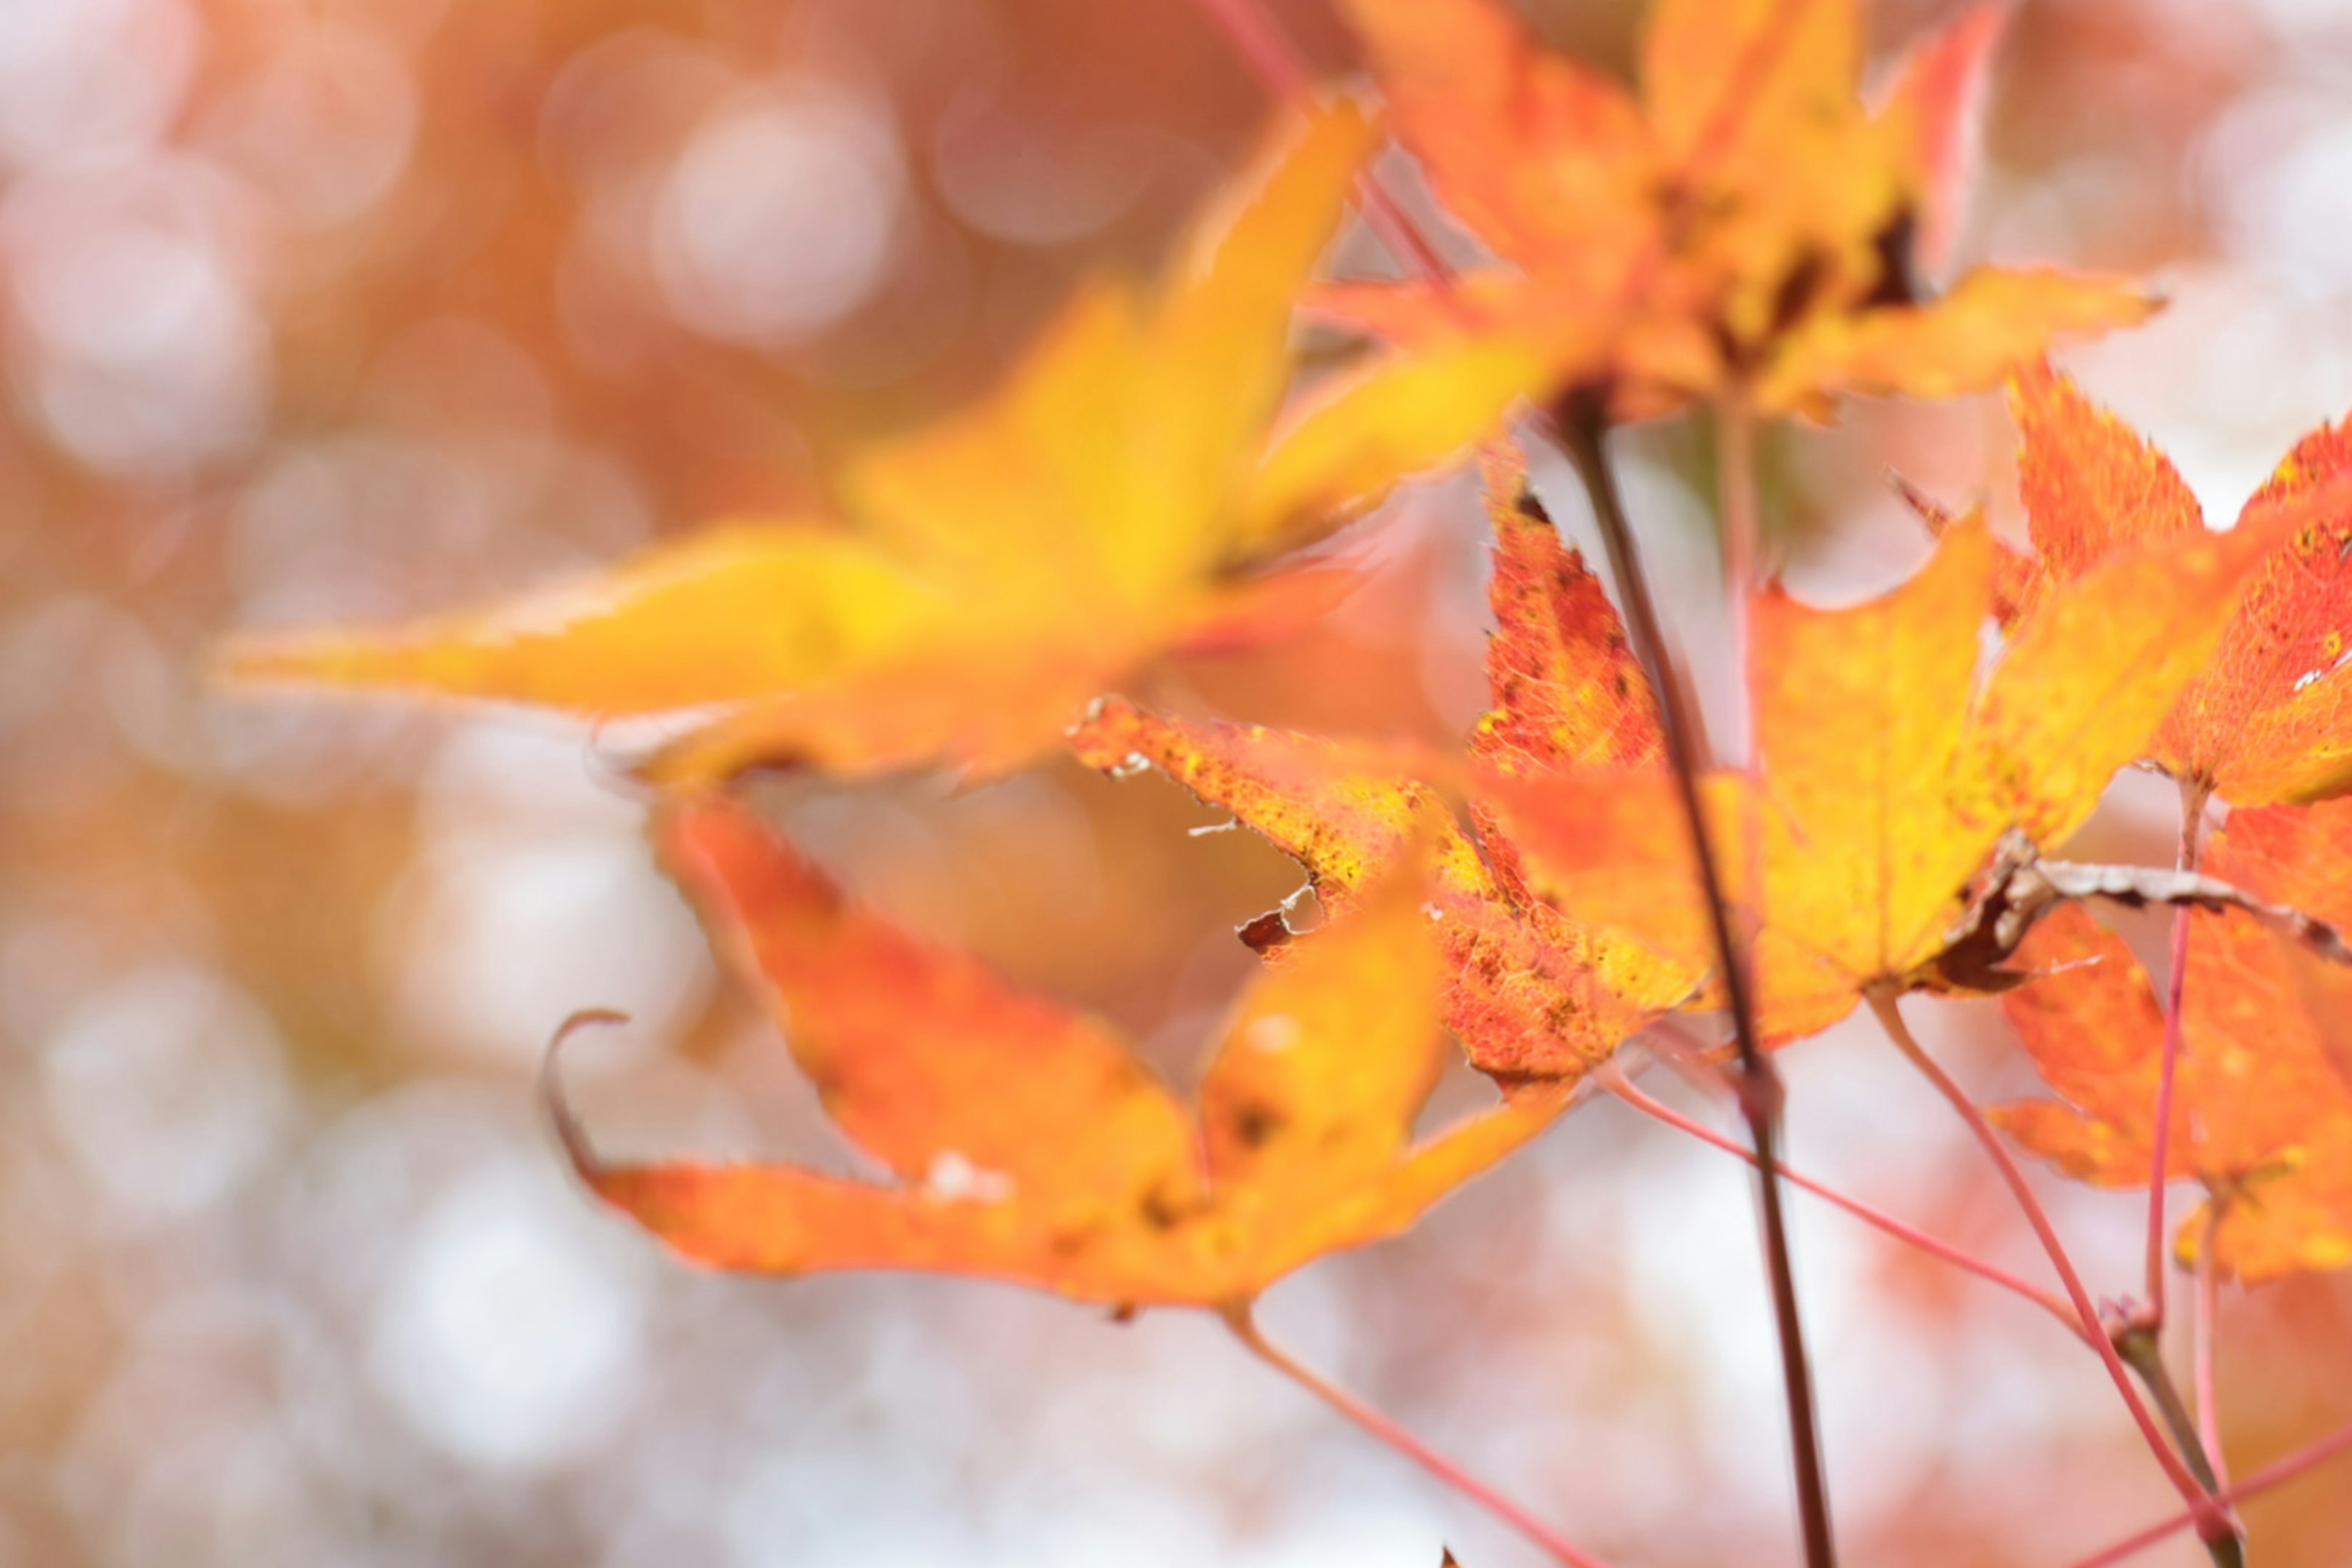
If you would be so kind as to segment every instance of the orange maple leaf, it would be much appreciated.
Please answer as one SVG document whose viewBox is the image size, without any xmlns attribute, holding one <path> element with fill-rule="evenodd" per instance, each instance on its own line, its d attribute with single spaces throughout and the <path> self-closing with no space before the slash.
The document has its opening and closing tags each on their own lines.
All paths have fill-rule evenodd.
<svg viewBox="0 0 2352 1568">
<path fill-rule="evenodd" d="M 937 1270 L 1010 1279 L 1085 1300 L 1115 1304 L 1234 1306 L 1315 1257 L 1399 1233 L 1445 1194 L 1541 1131 L 1566 1102 L 1558 1090 L 1534 1090 L 1416 1143 L 1412 1124 L 1436 1080 L 1444 1050 L 1432 1006 L 1436 968 L 1412 877 L 1393 878 L 1296 961 L 1268 972 L 1244 994 L 1202 1081 L 1197 1117 L 1160 1084 L 1109 1027 L 1005 983 L 971 957 L 935 949 L 855 905 L 740 805 L 708 796 L 674 802 L 656 814 L 656 834 L 667 865 L 698 906 L 719 950 L 764 982 L 792 1051 L 838 1128 L 895 1178 L 877 1183 L 786 1164 L 604 1163 L 555 1101 L 573 1163 L 597 1194 L 689 1258 L 725 1268 L 793 1275 L 858 1268 Z"/>
<path fill-rule="evenodd" d="M 1780 1039 L 1811 1033 L 1847 1013 L 1865 988 L 1957 984 L 1935 967 L 1960 930 L 1972 883 L 2012 829 L 2038 846 L 2057 842 L 2087 817 L 2115 772 L 2134 758 L 2212 652 L 2251 565 L 2273 536 L 2262 530 L 2161 541 L 2112 560 L 2052 594 L 2017 629 L 1989 673 L 1980 674 L 1980 634 L 1992 608 L 1994 545 L 1979 520 L 1948 527 L 1924 567 L 1888 595 L 1842 609 L 1807 607 L 1775 586 L 1755 599 L 1750 661 L 1758 772 L 1714 773 L 1701 782 L 1734 912 L 1748 935 L 1760 1029 Z M 1520 848 L 1530 884 L 1574 921 L 1623 934 L 1663 956 L 1702 970 L 1714 967 L 1714 944 L 1672 778 L 1657 771 L 1520 774 L 1490 768 L 1483 792 Z"/>
<path fill-rule="evenodd" d="M 1070 732 L 1080 759 L 1118 773 L 1150 763 L 1204 803 L 1221 807 L 1303 864 L 1326 910 L 1343 919 L 1417 841 L 1434 844 L 1428 912 L 1445 971 L 1439 1010 L 1480 1070 L 1505 1081 L 1575 1079 L 1608 1058 L 1626 1037 L 1692 992 L 1696 972 L 1578 926 L 1527 890 L 1508 834 L 1481 815 L 1475 838 L 1462 830 L 1424 761 L 1255 726 L 1166 719 L 1110 700 Z M 1498 626 L 1487 651 L 1492 708 L 1471 736 L 1471 752 L 1510 774 L 1582 763 L 1638 767 L 1656 763 L 1664 747 L 1651 695 L 1607 597 L 1574 547 L 1564 544 L 1528 491 L 1521 456 L 1508 446 L 1490 448 L 1482 466 L 1496 536 L 1490 597 Z M 1251 927 L 1253 941 L 1281 940 L 1283 928 Z"/>
<path fill-rule="evenodd" d="M 1331 236 L 1375 130 L 1360 110 L 1340 103 L 1288 124 L 1191 237 L 1156 293 L 1103 280 L 1085 287 L 999 387 L 973 408 L 859 454 L 841 476 L 847 525 L 824 519 L 733 524 L 654 549 L 586 584 L 403 628 L 254 639 L 230 656 L 240 676 L 502 699 L 610 718 L 721 706 L 722 715 L 657 760 L 651 772 L 671 781 L 722 774 L 758 761 L 799 761 L 845 770 L 957 762 L 980 771 L 1013 765 L 1050 741 L 1083 703 L 1160 653 L 1195 641 L 1215 647 L 1328 599 L 1331 577 L 1252 579 L 1259 565 L 1339 522 L 1401 477 L 1446 461 L 1542 376 L 1532 352 L 1496 338 L 1462 339 L 1341 375 L 1278 429 L 1276 417 L 1294 364 L 1287 339 L 1294 301 Z"/>
<path fill-rule="evenodd" d="M 1329 289 L 1317 302 L 1323 314 L 1394 342 L 1418 342 L 1473 321 L 1509 324 L 1552 349 L 1563 384 L 1602 396 L 1617 417 L 1637 417 L 1736 386 L 1762 412 L 1821 411 L 1841 392 L 1942 396 L 1984 387 L 2061 335 L 2099 331 L 2141 321 L 2155 303 L 2124 280 L 2048 270 L 1971 269 L 1939 300 L 1919 299 L 1912 263 L 1941 259 L 1966 165 L 1966 119 L 2007 8 L 1979 5 L 1914 55 L 1885 106 L 1874 116 L 1857 98 L 1862 21 L 1857 0 L 1657 0 L 1643 43 L 1641 102 L 1608 79 L 1542 47 L 1496 0 L 1344 0 L 1391 109 L 1399 140 L 1419 160 L 1438 196 L 1504 264 L 1471 271 L 1452 287 L 1361 285 Z"/>
<path fill-rule="evenodd" d="M 2238 527 L 2290 510 L 2299 522 L 2259 567 L 2210 668 L 2191 684 L 2148 748 L 2148 759 L 2191 787 L 2243 805 L 2312 798 L 2352 785 L 2352 673 L 2346 659 L 2352 616 L 2352 421 L 2318 428 L 2298 441 L 2242 512 Z M 2011 384 L 2011 404 L 2021 434 L 2020 481 L 2034 551 L 2031 555 L 2004 547 L 1999 570 L 2004 616 L 2024 615 L 2047 594 L 2118 552 L 2144 542 L 2204 531 L 2205 517 L 2186 482 L 2161 452 L 2044 363 L 2021 371 Z"/>
<path fill-rule="evenodd" d="M 2318 1005 L 2295 955 L 2247 913 L 2191 912 L 2167 1170 L 2204 1183 L 2210 1201 L 2177 1232 L 2177 1255 L 2193 1261 L 2212 1222 L 2215 1261 L 2245 1280 L 2352 1264 L 2352 1089 L 2329 1062 L 2330 1034 L 2341 1003 Z M 2154 1112 L 2166 1020 L 2147 975 L 2124 942 L 2074 906 L 2056 911 L 2027 938 L 2012 962 L 2042 977 L 2003 997 L 2003 1007 L 2046 1082 L 2064 1099 L 2000 1105 L 1990 1113 L 2013 1137 L 2074 1177 L 2109 1187 L 2145 1187 L 2152 1172 Z M 2225 881 L 2327 920 L 2352 915 L 2352 801 L 2309 808 L 2275 806 L 2238 813 L 2211 844 L 2207 869 Z"/>
</svg>

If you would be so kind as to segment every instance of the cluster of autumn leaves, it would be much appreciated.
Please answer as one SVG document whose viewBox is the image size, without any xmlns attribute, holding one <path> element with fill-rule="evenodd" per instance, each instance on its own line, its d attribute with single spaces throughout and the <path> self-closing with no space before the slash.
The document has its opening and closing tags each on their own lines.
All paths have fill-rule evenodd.
<svg viewBox="0 0 2352 1568">
<path fill-rule="evenodd" d="M 1546 1127 L 1622 1044 L 1665 1014 L 1721 1005 L 1720 970 L 1652 692 L 1606 592 L 1534 500 L 1507 419 L 1626 420 L 1713 399 L 1744 416 L 1823 413 L 1843 394 L 1941 395 L 2011 382 L 2032 551 L 1938 510 L 1930 558 L 1884 597 L 1826 610 L 1766 587 L 1748 605 L 1749 754 L 1699 780 L 1764 1036 L 1780 1045 L 1903 991 L 1995 990 L 2058 1099 L 2000 1109 L 2011 1134 L 2078 1176 L 2121 1185 L 2149 1181 L 2163 1013 L 2131 954 L 2078 906 L 1988 939 L 2003 869 L 2081 825 L 2120 768 L 2146 763 L 2179 779 L 2192 826 L 2219 800 L 2233 809 L 2202 865 L 2262 899 L 2352 922 L 2352 435 L 2331 427 L 2301 442 L 2232 530 L 2211 531 L 2169 465 L 2041 360 L 2055 338 L 2137 321 L 2152 302 L 2118 280 L 1982 268 L 1931 295 L 1966 158 L 1963 125 L 2001 13 L 1983 6 L 1913 53 L 1875 110 L 1862 103 L 1856 0 L 1660 0 L 1646 37 L 1640 96 L 1534 43 L 1497 0 L 1346 0 L 1381 88 L 1381 115 L 1337 99 L 1288 115 L 1148 290 L 1108 279 L 1083 288 L 993 392 L 950 419 L 866 449 L 838 475 L 839 515 L 730 523 L 655 549 L 582 586 L 407 626 L 253 639 L 233 655 L 242 676 L 523 702 L 598 719 L 684 713 L 693 721 L 645 760 L 656 849 L 726 954 L 773 1000 L 785 1040 L 844 1132 L 890 1173 L 876 1182 L 776 1164 L 607 1166 L 566 1121 L 573 1157 L 594 1189 L 691 1258 L 743 1269 L 921 1268 L 1008 1278 L 1097 1302 L 1235 1307 L 1312 1257 L 1386 1236 Z M 1150 763 L 1303 863 L 1329 918 L 1311 934 L 1254 926 L 1269 963 L 1236 1005 L 1190 1105 L 1155 1080 L 1115 1032 L 850 902 L 728 789 L 750 767 L 1003 773 L 1062 743 L 1109 772 Z M 1493 528 L 1491 706 L 1457 759 L 1152 713 L 1113 695 L 1158 658 L 1280 637 L 1347 591 L 1346 569 L 1290 559 L 1412 476 L 1475 450 Z M 2213 1194 L 2182 1238 L 2245 1279 L 2352 1262 L 2352 1051 L 2341 983 L 2240 910 L 2191 915 L 2168 1166 Z M 1317 283 L 1314 273 L 1382 135 L 1393 136 L 1491 262 L 1404 281 Z M 1504 1093 L 1496 1107 L 1416 1141 L 1448 1031 Z M 1300 306 L 1379 345 L 1301 393 L 1290 341 Z"/>
</svg>

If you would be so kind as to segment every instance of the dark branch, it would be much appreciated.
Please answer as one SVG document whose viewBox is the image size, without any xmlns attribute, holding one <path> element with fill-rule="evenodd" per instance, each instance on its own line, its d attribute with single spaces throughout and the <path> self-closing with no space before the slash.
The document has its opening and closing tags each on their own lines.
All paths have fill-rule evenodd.
<svg viewBox="0 0 2352 1568">
<path fill-rule="evenodd" d="M 1780 1347 L 1807 1568 L 1834 1568 L 1835 1560 L 1813 1387 L 1794 1280 L 1779 1161 L 1778 1122 L 1783 1094 L 1779 1074 L 1760 1045 L 1747 972 L 1726 898 L 1717 851 L 1705 816 L 1697 782 L 1706 759 L 1700 715 L 1668 665 L 1664 637 L 1605 450 L 1604 424 L 1597 400 L 1579 399 L 1564 405 L 1556 416 L 1558 436 L 1589 494 L 1626 620 L 1628 641 L 1657 696 L 1662 729 L 1706 906 L 1732 1024 L 1740 1075 L 1739 1100 L 1755 1153 L 1762 1237 Z"/>
</svg>

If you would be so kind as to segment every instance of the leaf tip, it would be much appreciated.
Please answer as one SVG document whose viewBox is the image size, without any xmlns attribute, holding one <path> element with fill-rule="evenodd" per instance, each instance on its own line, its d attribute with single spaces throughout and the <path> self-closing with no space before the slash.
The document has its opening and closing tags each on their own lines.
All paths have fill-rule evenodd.
<svg viewBox="0 0 2352 1568">
<path fill-rule="evenodd" d="M 592 1186 L 596 1186 L 602 1168 L 583 1128 L 563 1092 L 558 1068 L 558 1058 L 568 1040 L 585 1028 L 628 1024 L 631 1016 L 616 1009 L 597 1007 L 578 1010 L 563 1021 L 551 1037 L 543 1054 L 538 1079 L 538 1094 L 545 1114 L 573 1170 Z"/>
<path fill-rule="evenodd" d="M 202 663 L 202 678 L 207 688 L 226 691 L 249 691 L 254 688 L 316 684 L 347 684 L 360 679 L 361 661 L 349 639 L 327 633 L 240 631 L 222 639 L 210 648 Z"/>
</svg>

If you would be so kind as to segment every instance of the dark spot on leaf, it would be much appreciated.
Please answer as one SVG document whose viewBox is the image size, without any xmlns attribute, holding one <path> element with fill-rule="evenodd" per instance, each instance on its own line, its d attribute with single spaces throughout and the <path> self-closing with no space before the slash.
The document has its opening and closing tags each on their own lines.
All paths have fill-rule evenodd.
<svg viewBox="0 0 2352 1568">
<path fill-rule="evenodd" d="M 1709 323 L 1709 330 L 1718 358 L 1727 368 L 1741 369 L 1747 366 L 1750 357 L 1738 339 L 1733 334 L 1728 324 L 1718 320 Z"/>
<path fill-rule="evenodd" d="M 1828 271 L 1824 258 L 1817 251 L 1807 251 L 1783 278 L 1774 300 L 1769 335 L 1777 336 L 1787 331 L 1804 317 L 1826 281 Z"/>
<path fill-rule="evenodd" d="M 1902 306 L 1917 302 L 1925 296 L 1913 269 L 1918 224 L 1916 211 L 1906 208 L 1897 213 L 1874 237 L 1874 243 L 1878 267 L 1878 277 L 1871 293 L 1859 302 L 1864 307 Z"/>
<path fill-rule="evenodd" d="M 1232 1124 L 1234 1134 L 1244 1146 L 1253 1150 L 1261 1149 L 1280 1131 L 1286 1120 L 1282 1113 L 1271 1107 L 1253 1104 L 1240 1107 L 1234 1112 Z"/>
<path fill-rule="evenodd" d="M 1188 1217 L 1191 1206 L 1173 1198 L 1162 1188 L 1154 1188 L 1143 1197 L 1139 1208 L 1141 1218 L 1153 1228 L 1160 1230 L 1173 1229 Z"/>
<path fill-rule="evenodd" d="M 1297 935 L 1290 928 L 1282 910 L 1278 909 L 1266 911 L 1237 928 L 1237 934 L 1246 947 L 1262 955 L 1289 943 Z"/>
</svg>

